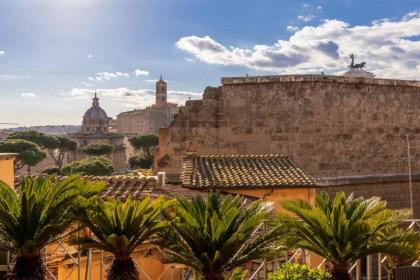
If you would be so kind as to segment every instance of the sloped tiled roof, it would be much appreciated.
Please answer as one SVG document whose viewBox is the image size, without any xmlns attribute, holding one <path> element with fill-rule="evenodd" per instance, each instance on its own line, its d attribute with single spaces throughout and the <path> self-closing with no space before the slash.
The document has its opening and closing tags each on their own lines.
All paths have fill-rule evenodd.
<svg viewBox="0 0 420 280">
<path fill-rule="evenodd" d="M 170 185 L 163 186 L 158 187 L 156 179 L 153 177 L 147 177 L 136 175 L 116 175 L 112 176 L 83 176 L 82 178 L 88 181 L 104 181 L 107 186 L 98 196 L 103 198 L 112 197 L 120 200 L 124 200 L 131 196 L 136 199 L 140 199 L 147 196 L 156 197 L 163 195 L 170 197 L 176 197 L 180 196 L 188 198 L 191 198 L 197 195 L 203 196 L 203 198 L 207 197 L 208 192 L 201 190 L 193 190 L 180 187 L 182 186 Z M 15 176 L 15 189 L 19 189 L 22 176 Z M 66 177 L 60 176 L 56 176 L 57 180 L 61 180 Z"/>
<path fill-rule="evenodd" d="M 305 172 L 290 159 L 282 155 L 188 155 L 183 158 L 181 177 L 182 185 L 189 188 L 212 189 L 217 189 L 260 188 L 272 188 L 291 187 L 314 186 L 316 182 L 314 178 Z"/>
</svg>

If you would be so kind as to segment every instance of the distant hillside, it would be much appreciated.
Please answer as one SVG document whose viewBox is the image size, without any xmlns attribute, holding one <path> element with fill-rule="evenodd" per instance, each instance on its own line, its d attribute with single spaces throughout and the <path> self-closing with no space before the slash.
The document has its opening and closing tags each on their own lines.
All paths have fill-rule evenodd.
<svg viewBox="0 0 420 280">
<path fill-rule="evenodd" d="M 48 134 L 60 135 L 77 132 L 80 128 L 80 126 L 76 125 L 47 125 L 45 126 L 37 126 L 21 127 L 4 129 L 0 129 L 0 132 L 6 133 L 7 132 L 23 131 L 30 130 L 36 131 Z"/>
</svg>

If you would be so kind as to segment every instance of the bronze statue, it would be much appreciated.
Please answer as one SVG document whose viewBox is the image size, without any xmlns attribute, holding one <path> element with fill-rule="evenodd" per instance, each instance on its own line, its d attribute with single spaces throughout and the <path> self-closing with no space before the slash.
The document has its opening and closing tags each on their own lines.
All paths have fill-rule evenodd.
<svg viewBox="0 0 420 280">
<path fill-rule="evenodd" d="M 351 63 L 348 67 L 351 69 L 361 69 L 365 67 L 366 63 L 366 62 L 357 63 L 357 64 L 354 63 L 355 59 L 355 55 L 354 54 L 350 54 L 349 56 L 351 60 Z"/>
</svg>

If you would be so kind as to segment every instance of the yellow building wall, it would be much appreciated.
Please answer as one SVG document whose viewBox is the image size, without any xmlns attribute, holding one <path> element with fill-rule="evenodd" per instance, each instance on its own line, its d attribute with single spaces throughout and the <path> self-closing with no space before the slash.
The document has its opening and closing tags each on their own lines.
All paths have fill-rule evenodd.
<svg viewBox="0 0 420 280">
<path fill-rule="evenodd" d="M 151 255 L 145 256 L 143 251 L 133 252 L 132 256 L 138 267 L 140 279 L 149 279 L 172 280 L 179 279 L 182 272 L 181 268 L 168 264 L 163 264 L 157 259 Z M 71 259 L 61 262 L 58 267 L 58 280 L 78 280 L 78 274 L 80 274 L 80 279 L 85 279 L 87 258 L 83 257 L 81 258 L 80 273 L 79 271 L 78 267 Z M 112 257 L 109 253 L 104 253 L 103 258 L 105 265 L 101 265 L 101 252 L 95 252 L 92 254 L 91 267 L 91 272 L 87 274 L 89 279 L 96 280 L 106 280 L 107 270 L 112 266 Z M 101 275 L 101 268 L 102 270 L 102 278 Z"/>
<path fill-rule="evenodd" d="M 0 181 L 2 181 L 12 187 L 14 186 L 14 155 L 8 154 L 0 154 Z"/>
<path fill-rule="evenodd" d="M 273 207 L 279 211 L 283 210 L 282 209 L 280 202 L 284 200 L 302 199 L 310 203 L 314 203 L 315 189 L 313 188 L 283 188 L 279 189 L 237 189 L 223 190 L 225 192 L 260 198 L 266 201 L 273 202 Z"/>
</svg>

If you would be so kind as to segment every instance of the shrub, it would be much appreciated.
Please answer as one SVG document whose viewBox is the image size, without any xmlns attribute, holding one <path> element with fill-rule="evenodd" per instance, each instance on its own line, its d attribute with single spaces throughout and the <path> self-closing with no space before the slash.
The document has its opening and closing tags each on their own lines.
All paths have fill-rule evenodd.
<svg viewBox="0 0 420 280">
<path fill-rule="evenodd" d="M 142 155 L 136 155 L 129 158 L 129 162 L 130 168 L 135 169 L 139 168 L 144 169 L 149 169 L 152 167 L 152 163 L 153 164 L 151 159 Z"/>
<path fill-rule="evenodd" d="M 101 157 L 92 157 L 94 158 L 89 158 L 78 161 L 75 161 L 66 166 L 62 170 L 62 172 L 67 175 L 77 173 L 83 175 L 105 176 L 110 175 L 114 172 L 114 169 L 111 160 Z"/>
<path fill-rule="evenodd" d="M 268 280 L 326 280 L 330 278 L 329 274 L 318 269 L 311 269 L 304 265 L 296 264 L 284 263 L 279 270 L 275 271 L 276 272 L 268 274 Z"/>
<path fill-rule="evenodd" d="M 108 154 L 112 152 L 114 148 L 112 145 L 102 144 L 90 144 L 82 149 L 85 154 L 92 156 L 99 156 Z"/>
<path fill-rule="evenodd" d="M 62 173 L 60 168 L 55 166 L 51 167 L 49 167 L 43 170 L 41 173 L 45 174 L 54 175 L 61 175 Z"/>
</svg>

